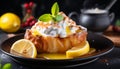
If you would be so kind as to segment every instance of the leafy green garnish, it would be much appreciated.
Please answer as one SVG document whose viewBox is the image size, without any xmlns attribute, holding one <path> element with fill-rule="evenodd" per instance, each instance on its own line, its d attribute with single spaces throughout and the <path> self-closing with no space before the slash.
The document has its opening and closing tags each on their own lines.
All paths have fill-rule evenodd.
<svg viewBox="0 0 120 69">
<path fill-rule="evenodd" d="M 57 2 L 55 2 L 52 7 L 51 10 L 52 16 L 56 16 L 59 12 L 59 7 Z"/>
<path fill-rule="evenodd" d="M 63 16 L 61 15 L 56 15 L 55 20 L 59 22 L 59 21 L 63 20 Z"/>
<path fill-rule="evenodd" d="M 120 20 L 118 19 L 115 24 L 116 26 L 120 26 Z"/>
<path fill-rule="evenodd" d="M 43 14 L 43 15 L 39 17 L 39 21 L 40 20 L 44 22 L 47 22 L 53 19 L 51 15 L 52 14 Z"/>
<path fill-rule="evenodd" d="M 12 69 L 12 65 L 10 63 L 6 63 L 2 68 L 3 69 Z"/>
<path fill-rule="evenodd" d="M 2 64 L 0 64 L 0 69 L 12 69 L 12 67 L 11 63 L 7 63 L 2 66 Z"/>
<path fill-rule="evenodd" d="M 57 2 L 55 2 L 52 7 L 51 10 L 51 14 L 44 14 L 39 17 L 39 20 L 45 22 L 51 21 L 55 21 L 56 22 L 57 21 L 58 22 L 62 20 L 63 20 L 63 16 L 57 13 L 59 13 L 59 6 Z"/>
</svg>

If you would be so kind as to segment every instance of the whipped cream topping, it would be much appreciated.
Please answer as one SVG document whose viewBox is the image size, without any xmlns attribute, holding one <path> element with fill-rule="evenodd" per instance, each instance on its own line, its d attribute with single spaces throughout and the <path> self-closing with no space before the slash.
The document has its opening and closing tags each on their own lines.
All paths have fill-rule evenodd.
<svg viewBox="0 0 120 69">
<path fill-rule="evenodd" d="M 64 20 L 61 21 L 57 23 L 51 22 L 47 23 L 40 21 L 37 22 L 31 29 L 33 32 L 33 34 L 36 29 L 37 33 L 38 34 L 34 34 L 37 35 L 48 36 L 57 37 L 64 38 L 75 33 L 77 33 L 81 31 L 82 30 L 87 30 L 87 29 L 79 25 L 76 25 L 75 22 L 68 17 L 64 15 L 63 16 L 65 17 Z"/>
</svg>

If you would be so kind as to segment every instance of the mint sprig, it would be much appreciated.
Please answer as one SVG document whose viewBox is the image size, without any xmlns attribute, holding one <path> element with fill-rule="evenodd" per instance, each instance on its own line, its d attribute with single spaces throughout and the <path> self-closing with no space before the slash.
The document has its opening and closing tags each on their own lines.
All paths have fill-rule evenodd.
<svg viewBox="0 0 120 69">
<path fill-rule="evenodd" d="M 6 63 L 2 68 L 3 69 L 12 69 L 12 67 L 10 63 Z"/>
<path fill-rule="evenodd" d="M 59 11 L 59 6 L 57 2 L 55 2 L 52 7 L 51 10 L 52 15 L 53 17 L 57 15 L 58 15 Z"/>
<path fill-rule="evenodd" d="M 51 15 L 52 14 L 45 14 L 41 16 L 40 15 L 39 20 L 40 20 L 44 22 L 47 22 L 52 20 L 53 19 Z"/>
<path fill-rule="evenodd" d="M 7 63 L 2 66 L 0 63 L 0 69 L 12 69 L 12 67 L 11 63 Z"/>
<path fill-rule="evenodd" d="M 39 20 L 44 22 L 55 21 L 55 23 L 60 21 L 63 20 L 63 16 L 57 13 L 59 13 L 59 6 L 57 2 L 55 2 L 52 7 L 51 10 L 51 14 L 44 14 L 39 17 Z"/>
<path fill-rule="evenodd" d="M 59 21 L 58 22 L 62 20 L 63 20 L 63 16 L 61 15 L 56 15 L 55 17 L 55 21 Z"/>
</svg>

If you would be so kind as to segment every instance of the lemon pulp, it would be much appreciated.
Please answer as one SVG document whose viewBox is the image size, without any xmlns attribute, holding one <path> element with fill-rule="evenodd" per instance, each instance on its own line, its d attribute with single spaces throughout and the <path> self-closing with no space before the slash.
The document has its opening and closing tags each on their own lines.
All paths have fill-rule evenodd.
<svg viewBox="0 0 120 69">
<path fill-rule="evenodd" d="M 13 44 L 11 48 L 10 53 L 12 53 L 12 54 L 21 56 L 26 57 L 35 58 L 37 56 L 37 52 L 36 48 L 32 42 L 26 39 L 22 39 L 18 40 L 14 43 Z"/>
</svg>

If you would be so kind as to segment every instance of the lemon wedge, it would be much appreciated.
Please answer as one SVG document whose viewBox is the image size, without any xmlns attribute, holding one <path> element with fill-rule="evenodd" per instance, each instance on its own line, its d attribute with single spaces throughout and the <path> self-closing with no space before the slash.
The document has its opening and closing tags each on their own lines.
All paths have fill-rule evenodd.
<svg viewBox="0 0 120 69">
<path fill-rule="evenodd" d="M 84 55 L 88 53 L 90 49 L 90 47 L 88 42 L 87 40 L 84 46 L 76 46 L 72 48 L 71 49 L 66 51 L 66 57 L 68 58 L 72 58 Z"/>
<path fill-rule="evenodd" d="M 16 40 L 18 41 L 14 42 L 11 48 L 10 53 L 12 53 L 12 54 L 26 57 L 35 58 L 37 56 L 37 52 L 36 48 L 32 42 L 26 39 L 19 39 L 21 40 Z"/>
</svg>

